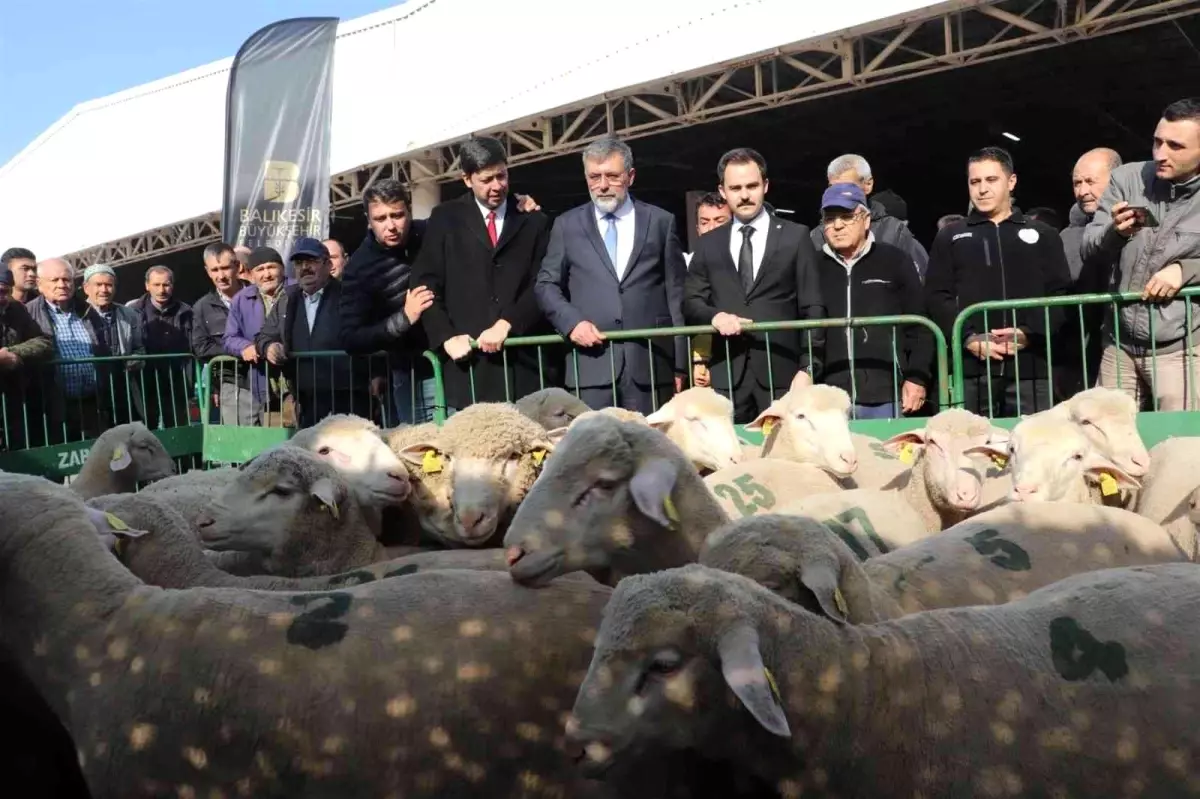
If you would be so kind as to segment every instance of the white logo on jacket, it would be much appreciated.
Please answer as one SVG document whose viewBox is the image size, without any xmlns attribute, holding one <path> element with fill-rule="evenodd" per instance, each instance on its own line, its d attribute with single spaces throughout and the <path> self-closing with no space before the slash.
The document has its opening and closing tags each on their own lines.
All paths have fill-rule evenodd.
<svg viewBox="0 0 1200 799">
<path fill-rule="evenodd" d="M 967 238 L 973 236 L 973 232 L 964 232 L 957 234 L 952 237 L 952 242 L 962 238 Z"/>
<path fill-rule="evenodd" d="M 1018 233 L 1018 237 L 1024 242 L 1032 245 L 1037 243 L 1040 238 L 1040 234 L 1036 229 L 1030 228 L 1023 228 Z"/>
</svg>

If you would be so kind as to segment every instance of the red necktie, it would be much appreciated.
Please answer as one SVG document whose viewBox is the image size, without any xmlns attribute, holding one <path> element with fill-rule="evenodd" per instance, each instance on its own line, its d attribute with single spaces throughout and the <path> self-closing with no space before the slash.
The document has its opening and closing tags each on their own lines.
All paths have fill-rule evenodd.
<svg viewBox="0 0 1200 799">
<path fill-rule="evenodd" d="M 497 231 L 495 223 L 496 214 L 493 210 L 486 215 L 487 227 L 487 232 L 492 246 L 495 247 L 498 239 Z"/>
</svg>

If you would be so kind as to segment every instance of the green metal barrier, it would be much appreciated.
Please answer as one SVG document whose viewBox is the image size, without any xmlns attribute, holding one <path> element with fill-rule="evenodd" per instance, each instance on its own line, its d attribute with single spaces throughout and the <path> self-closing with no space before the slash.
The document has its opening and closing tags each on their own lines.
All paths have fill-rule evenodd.
<svg viewBox="0 0 1200 799">
<path fill-rule="evenodd" d="M 839 329 L 869 327 L 891 327 L 893 352 L 898 352 L 898 327 L 912 325 L 925 327 L 934 338 L 935 367 L 939 404 L 945 406 L 950 399 L 947 348 L 943 332 L 929 318 L 913 315 L 887 316 L 755 323 L 743 325 L 743 330 L 749 333 L 763 333 L 769 363 L 771 349 L 770 334 L 785 331 L 810 331 L 806 337 L 809 358 L 812 354 L 811 331 L 819 329 Z M 720 336 L 711 325 L 700 325 L 603 332 L 608 342 L 645 341 L 650 359 L 650 383 L 655 383 L 655 359 L 653 355 L 656 339 L 687 338 L 687 352 L 693 352 L 695 336 L 713 335 L 714 346 L 724 345 L 725 349 L 728 384 L 732 385 L 729 338 Z M 545 388 L 545 367 L 542 348 L 548 346 L 571 346 L 571 363 L 578 377 L 578 350 L 561 334 L 509 338 L 501 350 L 505 376 L 505 401 L 515 401 L 508 377 L 507 351 L 518 348 L 538 347 L 539 386 Z M 610 349 L 609 358 L 614 404 L 617 398 L 615 355 Z M 893 366 L 893 397 L 898 407 L 901 378 L 898 367 Z M 474 367 L 470 366 L 471 398 L 476 398 L 474 383 Z M 688 369 L 688 384 L 694 384 L 693 373 Z M 770 389 L 774 392 L 772 369 L 769 373 Z M 478 341 L 471 339 L 472 348 L 479 349 Z"/>
<path fill-rule="evenodd" d="M 201 456 L 206 463 L 243 463 L 262 451 L 289 439 L 300 427 L 299 414 L 293 415 L 285 396 L 290 395 L 302 405 L 305 401 L 322 404 L 334 412 L 351 412 L 380 421 L 384 427 L 413 421 L 397 419 L 394 402 L 391 359 L 385 353 L 363 356 L 352 356 L 342 351 L 316 351 L 292 354 L 287 362 L 277 367 L 263 361 L 262 378 L 269 387 L 265 407 L 254 396 L 249 366 L 242 360 L 228 356 L 213 358 L 201 369 L 199 389 L 202 433 Z M 431 351 L 422 355 L 431 364 L 434 389 L 432 420 L 439 424 L 445 420 L 446 407 L 440 361 Z M 222 414 L 219 405 L 220 391 L 214 392 L 214 387 L 221 386 L 225 377 L 231 377 L 235 387 L 224 396 L 236 403 L 247 401 L 250 419 L 237 412 Z M 415 366 L 410 373 L 411 407 L 417 406 Z M 375 378 L 384 379 L 384 385 L 378 395 L 367 385 Z M 315 389 L 301 397 L 296 385 L 298 380 Z M 237 381 L 244 376 L 244 387 Z"/>
<path fill-rule="evenodd" d="M 997 326 L 1016 327 L 1019 312 L 1026 312 L 1022 318 L 1028 321 L 1030 311 L 1042 311 L 1042 321 L 1049 333 L 1044 344 L 1047 374 L 1054 376 L 1055 336 L 1075 335 L 1068 331 L 1073 325 L 1070 314 L 1060 330 L 1051 331 L 1051 308 L 1075 307 L 1083 371 L 1081 375 L 1085 386 L 1098 385 L 1098 374 L 1088 374 L 1086 353 L 1089 332 L 1085 323 L 1085 306 L 1107 305 L 1111 314 L 1109 323 L 1122 307 L 1132 304 L 1144 304 L 1153 307 L 1157 303 L 1142 303 L 1140 292 L 1126 292 L 982 302 L 968 307 L 958 314 L 953 325 L 950 344 L 954 379 L 953 402 L 960 407 L 964 404 L 966 343 L 964 339 L 964 327 L 969 319 L 982 317 L 981 330 L 990 330 Z M 1186 373 L 1190 376 L 1196 375 L 1193 334 L 1193 302 L 1186 302 L 1184 306 L 1185 341 L 1184 354 Z M 1159 411 L 1158 390 L 1158 346 L 1152 343 L 1149 354 L 1150 393 L 1153 411 Z M 1186 382 L 1189 388 L 1185 408 L 1199 409 L 1196 380 L 1189 378 Z M 986 360 L 988 408 L 993 407 L 992 360 Z M 1171 302 L 1187 298 L 1200 298 L 1200 287 L 1190 287 L 1182 290 Z M 1110 324 L 1115 345 L 1121 347 L 1120 325 Z M 1117 387 L 1124 388 L 1126 384 L 1119 358 L 1117 364 Z M 1052 378 L 1049 382 L 1051 404 L 1063 398 L 1055 394 L 1058 388 Z M 1152 312 L 1148 316 L 1149 336 L 1153 342 L 1155 331 L 1155 316 Z M 1019 360 L 1013 363 L 1013 380 L 1020 380 Z M 1001 325 L 989 324 L 989 315 L 999 315 Z M 1017 415 L 1022 414 L 1019 392 L 1017 398 Z M 1095 336 L 1105 335 L 1100 329 L 1089 331 Z M 1131 379 L 1138 380 L 1137 375 L 1130 375 Z"/>
<path fill-rule="evenodd" d="M 29 368 L 28 372 L 4 376 L 12 381 L 0 391 L 0 470 L 33 474 L 56 480 L 77 474 L 99 434 L 113 426 L 140 418 L 158 436 L 181 469 L 194 467 L 201 448 L 200 427 L 194 426 L 191 416 L 194 403 L 194 359 L 187 353 L 56 360 Z M 66 394 L 66 377 L 94 382 L 93 389 L 73 398 Z"/>
</svg>

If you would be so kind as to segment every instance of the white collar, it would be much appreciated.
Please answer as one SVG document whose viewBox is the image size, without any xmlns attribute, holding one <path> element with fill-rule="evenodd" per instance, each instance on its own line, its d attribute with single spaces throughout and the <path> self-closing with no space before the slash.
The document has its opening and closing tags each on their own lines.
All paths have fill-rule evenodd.
<svg viewBox="0 0 1200 799">
<path fill-rule="evenodd" d="M 475 202 L 482 216 L 486 220 L 488 214 L 494 212 L 497 220 L 504 220 L 507 204 L 507 196 L 502 204 L 495 209 L 488 208 L 475 197 Z"/>
<path fill-rule="evenodd" d="M 743 227 L 750 227 L 754 228 L 756 232 L 761 231 L 764 227 L 768 216 L 764 207 L 760 209 L 759 213 L 752 219 L 748 222 L 743 222 L 735 217 L 733 219 L 734 224 L 731 229 L 733 232 L 737 232 Z"/>
<path fill-rule="evenodd" d="M 319 302 L 323 295 L 323 293 L 326 287 L 322 287 L 321 289 L 311 295 L 301 292 L 306 302 L 311 303 Z"/>
<path fill-rule="evenodd" d="M 617 219 L 621 219 L 632 213 L 634 209 L 634 205 L 631 195 L 627 195 L 625 200 L 616 210 L 612 212 Z M 597 220 L 603 221 L 608 212 L 604 211 L 593 203 L 593 210 L 596 216 Z"/>
</svg>

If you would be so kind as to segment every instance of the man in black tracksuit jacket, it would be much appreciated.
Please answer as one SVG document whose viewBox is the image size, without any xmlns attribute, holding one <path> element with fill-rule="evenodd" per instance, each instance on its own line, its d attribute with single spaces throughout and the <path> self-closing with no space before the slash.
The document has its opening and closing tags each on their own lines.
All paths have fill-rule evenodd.
<svg viewBox="0 0 1200 799">
<path fill-rule="evenodd" d="M 968 159 L 968 184 L 973 208 L 966 220 L 950 224 L 939 232 L 932 247 L 925 286 L 928 311 L 950 341 L 955 319 L 964 308 L 985 301 L 1051 297 L 1068 293 L 1072 281 L 1059 233 L 1046 224 L 1029 220 L 1013 205 L 1011 193 L 1016 184 L 1011 157 L 1001 148 L 985 148 Z M 1044 410 L 1052 404 L 1051 382 L 1046 356 L 1046 337 L 1058 334 L 1065 316 L 1062 308 L 1039 309 L 988 312 L 972 314 L 964 323 L 963 408 L 990 417 L 1010 417 Z"/>
<path fill-rule="evenodd" d="M 895 246 L 877 241 L 870 229 L 872 218 L 864 191 L 854 183 L 835 183 L 826 190 L 822 199 L 822 242 L 818 255 L 818 275 L 829 318 L 863 317 L 905 314 L 925 315 L 921 281 L 908 253 Z M 928 329 L 915 325 L 896 328 L 873 326 L 827 332 L 819 382 L 842 388 L 852 396 L 854 418 L 892 418 L 922 409 L 930 382 L 934 340 Z"/>
</svg>

